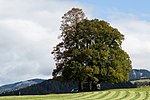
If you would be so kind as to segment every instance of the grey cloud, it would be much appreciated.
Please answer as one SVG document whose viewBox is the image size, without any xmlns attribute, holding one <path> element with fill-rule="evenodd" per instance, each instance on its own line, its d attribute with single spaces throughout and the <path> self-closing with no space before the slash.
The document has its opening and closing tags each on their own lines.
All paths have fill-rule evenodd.
<svg viewBox="0 0 150 100">
<path fill-rule="evenodd" d="M 59 0 L 0 0 L 0 85 L 14 82 L 38 77 L 39 78 L 49 78 L 51 77 L 51 73 L 52 71 L 55 66 L 53 58 L 53 55 L 51 55 L 51 52 L 53 48 L 59 41 L 57 38 L 59 33 L 60 33 L 59 29 L 61 18 L 65 12 L 72 8 L 73 7 L 79 7 L 84 8 L 83 6 L 78 4 L 77 2 L 73 1 L 63 0 L 65 1 Z"/>
<path fill-rule="evenodd" d="M 150 22 L 145 20 L 143 20 L 134 16 L 131 16 L 127 14 L 124 14 L 122 13 L 119 17 L 119 15 L 111 19 L 111 23 L 113 26 L 118 28 L 121 33 L 125 35 L 125 41 L 123 43 L 123 49 L 130 55 L 132 62 L 133 68 L 146 69 L 150 70 L 150 61 L 149 63 L 150 55 L 150 36 L 150 30 L 149 25 L 150 27 Z M 124 18 L 122 15 L 122 14 L 125 16 Z"/>
</svg>

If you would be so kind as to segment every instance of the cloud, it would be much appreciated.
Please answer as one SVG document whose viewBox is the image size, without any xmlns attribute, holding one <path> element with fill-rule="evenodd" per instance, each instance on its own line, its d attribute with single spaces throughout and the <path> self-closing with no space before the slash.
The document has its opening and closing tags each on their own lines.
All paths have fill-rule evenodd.
<svg viewBox="0 0 150 100">
<path fill-rule="evenodd" d="M 5 78 L 9 79 L 9 77 L 13 79 L 14 81 L 17 80 L 24 78 L 30 78 L 35 77 L 38 75 L 48 76 L 50 77 L 51 70 L 50 67 L 50 49 L 52 43 L 54 39 L 52 40 L 49 39 L 54 38 L 50 36 L 52 35 L 48 33 L 51 31 L 47 31 L 46 28 L 42 27 L 42 26 L 35 23 L 31 21 L 23 20 L 18 20 L 16 19 L 8 20 L 9 19 L 0 21 L 0 36 L 1 34 L 0 41 L 1 39 L 0 44 L 1 48 L 0 49 L 0 58 L 1 74 L 2 72 L 1 77 L 5 77 Z M 41 72 L 39 69 L 45 70 L 46 73 Z M 54 66 L 54 64 L 51 64 L 51 66 Z M 48 69 L 49 71 L 49 72 L 47 71 Z"/>
<path fill-rule="evenodd" d="M 129 13 L 131 14 L 125 13 L 127 14 L 118 12 L 116 12 L 116 16 L 115 14 L 111 15 L 114 17 L 109 18 L 111 24 L 118 29 L 121 33 L 125 35 L 125 41 L 123 43 L 123 49 L 130 55 L 132 62 L 133 68 L 138 68 L 142 69 L 142 68 L 150 70 L 150 65 L 149 61 L 150 57 L 150 39 L 149 41 L 150 35 L 150 30 L 149 25 L 150 27 L 150 22 L 147 20 L 143 20 L 145 19 L 140 18 L 140 16 L 137 17 L 136 15 Z M 143 16 L 142 14 L 141 16 Z"/>
<path fill-rule="evenodd" d="M 59 41 L 57 38 L 60 33 L 59 28 L 60 26 L 61 16 L 73 7 L 79 7 L 85 10 L 85 6 L 81 5 L 77 2 L 76 1 L 62 0 L 0 0 L 0 56 L 0 81 L 0 85 L 14 82 L 38 77 L 39 78 L 51 78 L 51 73 L 55 65 L 53 58 L 53 55 L 51 55 L 51 52 L 53 48 Z M 89 12 L 86 9 L 85 12 Z"/>
</svg>

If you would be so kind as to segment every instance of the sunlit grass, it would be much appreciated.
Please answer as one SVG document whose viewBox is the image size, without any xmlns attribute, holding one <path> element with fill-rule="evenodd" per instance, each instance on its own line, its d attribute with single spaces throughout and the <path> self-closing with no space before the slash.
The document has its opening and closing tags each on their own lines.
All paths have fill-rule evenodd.
<svg viewBox="0 0 150 100">
<path fill-rule="evenodd" d="M 150 87 L 147 87 L 143 88 L 138 88 L 122 89 L 115 89 L 99 91 L 89 92 L 74 93 L 60 94 L 56 94 L 42 95 L 20 96 L 8 96 L 0 97 L 0 100 L 150 100 Z"/>
</svg>

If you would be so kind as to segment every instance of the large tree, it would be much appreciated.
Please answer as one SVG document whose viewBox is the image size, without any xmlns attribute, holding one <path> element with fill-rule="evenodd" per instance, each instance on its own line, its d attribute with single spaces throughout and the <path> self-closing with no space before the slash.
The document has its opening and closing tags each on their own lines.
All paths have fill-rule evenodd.
<svg viewBox="0 0 150 100">
<path fill-rule="evenodd" d="M 93 20 L 89 20 L 85 18 L 85 14 L 81 11 L 83 10 L 78 8 L 74 8 L 65 14 L 64 14 L 61 27 L 62 32 L 60 36 L 62 40 L 54 49 L 52 53 L 54 54 L 56 62 L 56 69 L 54 69 L 53 74 L 54 77 L 57 77 L 58 73 L 63 79 L 70 80 L 77 80 L 79 83 L 79 90 L 81 87 L 81 82 L 86 79 L 86 80 L 91 81 L 95 83 L 105 81 L 103 82 L 108 82 L 115 83 L 122 82 L 128 80 L 130 70 L 132 68 L 130 59 L 127 53 L 123 50 L 122 49 L 121 45 L 123 40 L 124 40 L 124 35 L 121 34 L 117 29 L 110 26 L 110 24 L 102 20 L 95 19 Z"/>
</svg>

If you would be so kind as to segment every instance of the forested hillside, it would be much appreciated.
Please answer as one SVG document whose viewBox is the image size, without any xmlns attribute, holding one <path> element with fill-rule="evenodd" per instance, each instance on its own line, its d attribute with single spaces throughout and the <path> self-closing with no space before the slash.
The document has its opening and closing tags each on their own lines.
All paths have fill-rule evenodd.
<svg viewBox="0 0 150 100">
<path fill-rule="evenodd" d="M 43 79 L 30 79 L 32 80 L 23 81 L 10 84 L 4 85 L 0 87 L 0 94 L 4 92 L 13 91 L 18 90 L 23 88 L 28 87 L 32 85 L 40 83 L 44 81 Z"/>
<path fill-rule="evenodd" d="M 129 75 L 130 79 L 130 80 L 134 80 L 142 78 L 150 78 L 150 71 L 143 69 L 133 69 L 130 73 L 130 77 Z"/>
<path fill-rule="evenodd" d="M 47 80 L 41 83 L 33 85 L 29 87 L 22 89 L 14 91 L 3 93 L 0 95 L 32 95 L 30 94 L 35 95 L 33 94 L 39 95 L 44 94 L 57 93 L 61 93 L 72 92 L 70 91 L 74 88 L 77 88 L 78 87 L 77 83 L 73 82 L 60 81 L 49 79 L 51 80 Z"/>
</svg>

